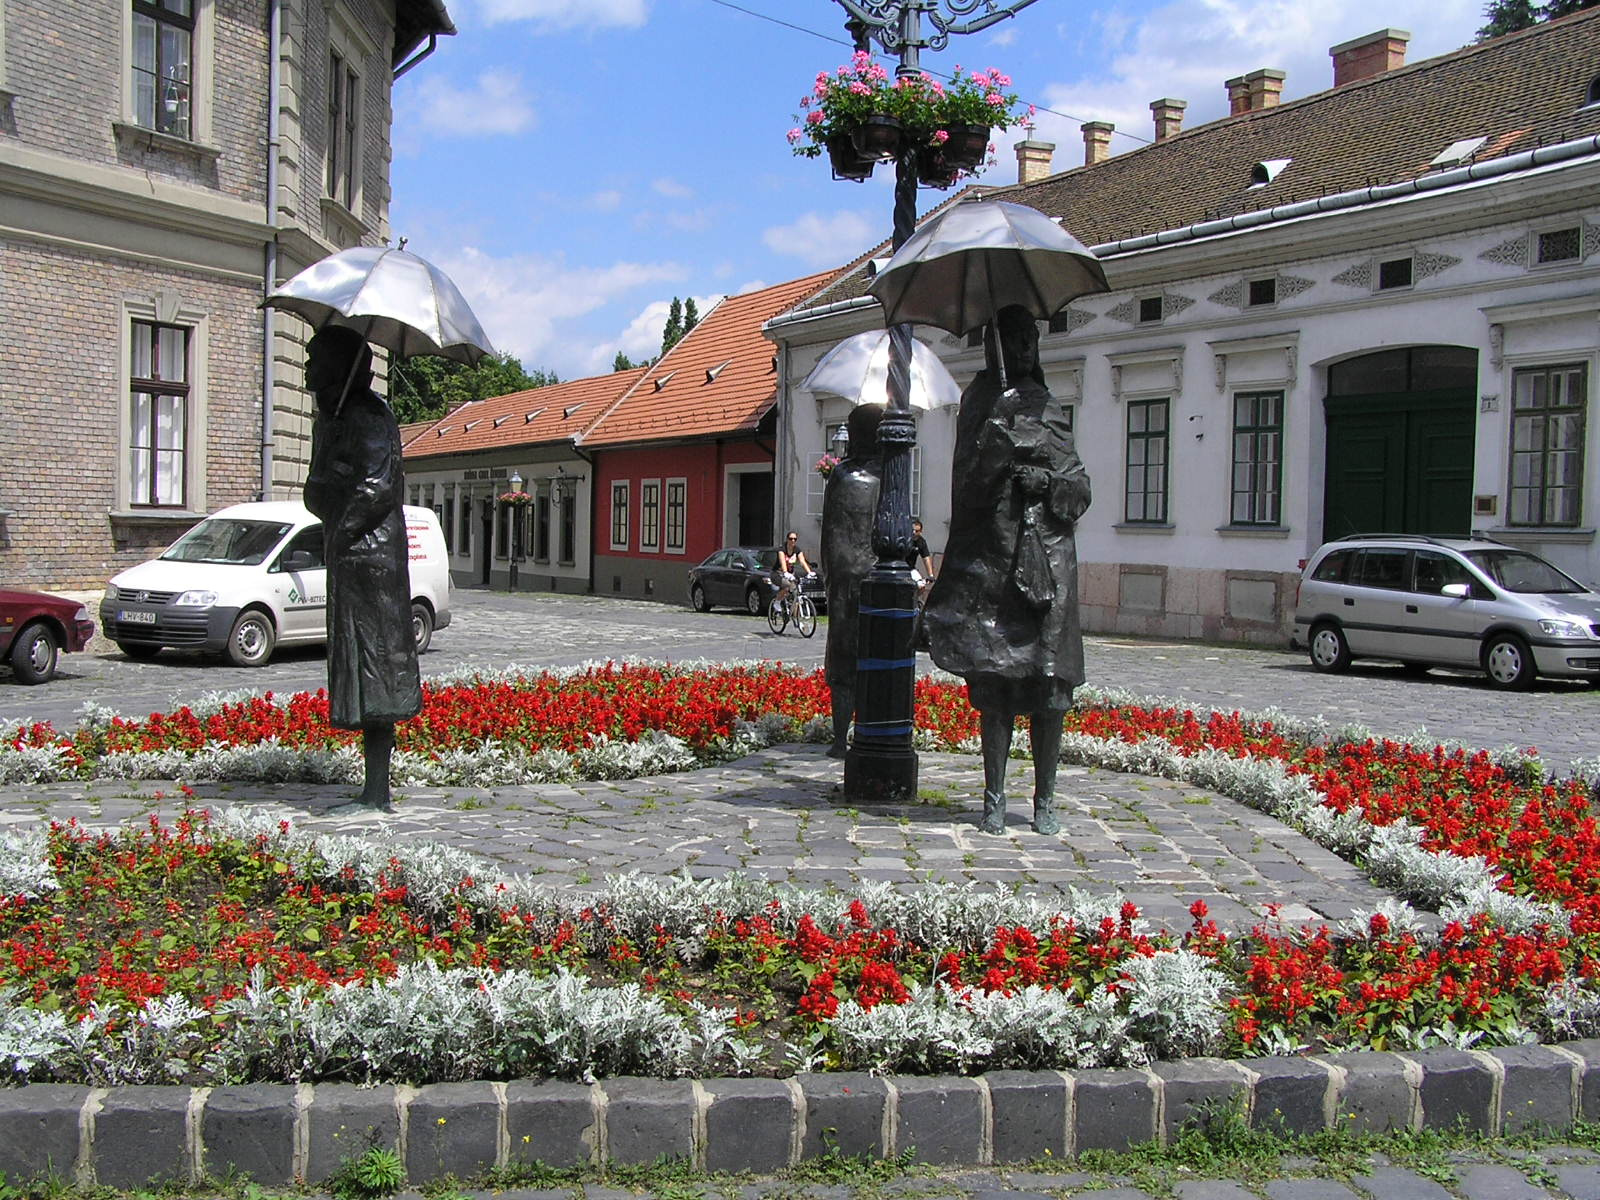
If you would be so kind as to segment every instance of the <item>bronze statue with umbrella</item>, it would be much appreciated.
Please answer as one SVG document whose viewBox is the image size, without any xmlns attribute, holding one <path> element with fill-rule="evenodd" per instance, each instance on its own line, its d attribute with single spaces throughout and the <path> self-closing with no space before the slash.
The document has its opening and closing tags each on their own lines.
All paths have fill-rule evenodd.
<svg viewBox="0 0 1600 1200">
<path fill-rule="evenodd" d="M 362 731 L 365 779 L 356 807 L 392 810 L 389 779 L 396 724 L 421 711 L 421 684 L 411 617 L 407 535 L 403 513 L 404 477 L 398 424 L 388 405 L 371 390 L 373 342 L 399 357 L 423 352 L 473 364 L 491 349 L 478 321 L 454 284 L 439 269 L 406 251 L 402 248 L 360 247 L 336 253 L 308 267 L 268 296 L 263 304 L 299 314 L 318 329 L 307 345 L 306 385 L 316 396 L 317 412 L 304 499 L 308 508 L 323 521 L 327 570 L 329 720 L 334 727 Z"/>
<path fill-rule="evenodd" d="M 962 394 L 953 462 L 951 524 L 943 564 L 923 614 L 934 663 L 966 680 L 971 701 L 980 714 L 985 781 L 981 830 L 997 834 L 1004 831 L 1006 766 L 1016 716 L 1029 714 L 1035 763 L 1034 831 L 1058 833 L 1053 790 L 1065 712 L 1085 674 L 1076 589 L 1075 522 L 1090 503 L 1090 486 L 1061 403 L 1048 392 L 1038 357 L 1038 320 L 1050 317 L 1075 296 L 1108 289 L 1098 260 L 1059 225 L 1031 208 L 1000 201 L 958 204 L 909 239 L 869 289 L 883 302 L 889 321 L 919 321 L 962 334 L 986 324 L 986 366 Z"/>
</svg>

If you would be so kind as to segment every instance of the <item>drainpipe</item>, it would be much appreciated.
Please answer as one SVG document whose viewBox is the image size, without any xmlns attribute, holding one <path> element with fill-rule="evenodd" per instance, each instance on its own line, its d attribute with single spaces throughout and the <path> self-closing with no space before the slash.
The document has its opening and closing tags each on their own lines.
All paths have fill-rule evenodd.
<svg viewBox="0 0 1600 1200">
<path fill-rule="evenodd" d="M 278 269 L 277 216 L 276 209 L 280 146 L 280 110 L 281 0 L 269 0 L 269 72 L 266 192 L 266 219 L 270 232 L 265 244 L 264 297 L 276 287 Z M 261 500 L 271 500 L 273 466 L 273 414 L 275 379 L 274 372 L 274 312 L 263 307 L 263 376 L 261 442 Z"/>
<path fill-rule="evenodd" d="M 435 51 L 437 42 L 437 34 L 430 34 L 427 46 L 394 70 L 392 77 L 395 81 L 408 72 Z"/>
<path fill-rule="evenodd" d="M 583 451 L 579 446 L 575 438 L 570 443 L 570 450 L 589 466 L 590 498 L 590 513 L 591 525 L 588 551 L 586 556 L 588 564 L 588 594 L 596 594 L 596 580 L 595 547 L 597 540 L 597 527 L 595 522 L 598 491 L 598 481 L 594 458 Z"/>
</svg>

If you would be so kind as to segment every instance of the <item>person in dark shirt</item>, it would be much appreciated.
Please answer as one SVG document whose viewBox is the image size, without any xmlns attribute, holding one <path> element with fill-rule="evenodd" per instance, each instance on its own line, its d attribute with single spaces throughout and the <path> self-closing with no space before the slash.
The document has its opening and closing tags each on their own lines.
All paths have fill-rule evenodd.
<svg viewBox="0 0 1600 1200">
<path fill-rule="evenodd" d="M 923 601 L 932 585 L 934 577 L 930 548 L 923 534 L 923 525 L 920 519 L 913 519 L 912 526 L 913 537 L 911 551 L 906 560 L 917 576 L 918 600 L 919 604 Z"/>
</svg>

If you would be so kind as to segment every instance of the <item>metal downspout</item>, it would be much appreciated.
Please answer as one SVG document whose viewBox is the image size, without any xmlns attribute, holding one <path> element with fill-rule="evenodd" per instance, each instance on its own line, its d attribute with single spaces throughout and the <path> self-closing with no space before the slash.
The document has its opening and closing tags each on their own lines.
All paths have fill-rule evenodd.
<svg viewBox="0 0 1600 1200">
<path fill-rule="evenodd" d="M 587 555 L 588 565 L 588 594 L 596 594 L 596 577 L 595 548 L 598 543 L 598 528 L 596 519 L 598 490 L 598 482 L 595 458 L 579 447 L 577 439 L 573 438 L 570 442 L 570 450 L 589 466 L 588 474 L 590 485 L 589 507 L 591 524 Z"/>
<path fill-rule="evenodd" d="M 277 202 L 280 144 L 280 77 L 282 0 L 269 0 L 269 72 L 266 192 L 266 221 L 270 230 L 265 249 L 263 298 L 275 288 L 278 275 Z M 263 377 L 261 439 L 261 500 L 271 500 L 273 469 L 273 416 L 275 381 L 274 366 L 275 342 L 273 309 L 263 307 Z"/>
</svg>

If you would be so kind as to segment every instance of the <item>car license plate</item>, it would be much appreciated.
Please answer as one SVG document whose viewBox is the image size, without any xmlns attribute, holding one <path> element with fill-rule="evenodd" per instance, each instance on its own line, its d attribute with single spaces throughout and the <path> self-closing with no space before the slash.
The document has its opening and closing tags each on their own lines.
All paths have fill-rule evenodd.
<svg viewBox="0 0 1600 1200">
<path fill-rule="evenodd" d="M 120 623 L 152 625 L 156 624 L 157 614 L 151 611 L 119 610 L 117 619 Z"/>
</svg>

